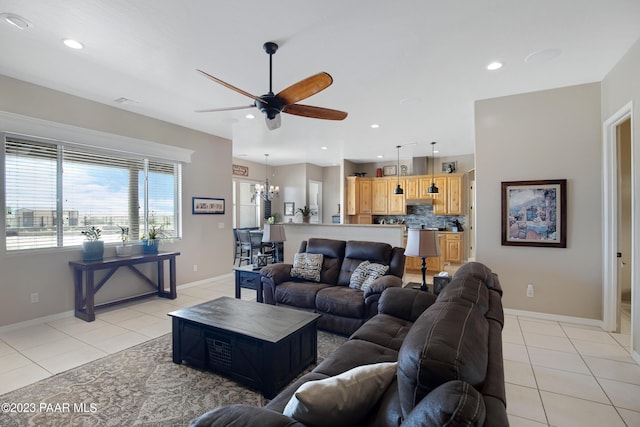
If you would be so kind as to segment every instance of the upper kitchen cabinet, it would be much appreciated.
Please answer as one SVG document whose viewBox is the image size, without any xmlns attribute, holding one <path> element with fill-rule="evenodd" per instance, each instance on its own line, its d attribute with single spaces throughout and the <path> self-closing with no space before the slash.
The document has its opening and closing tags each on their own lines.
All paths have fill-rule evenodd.
<svg viewBox="0 0 640 427">
<path fill-rule="evenodd" d="M 346 214 L 351 215 L 372 214 L 372 178 L 347 177 L 347 207 Z"/>
<path fill-rule="evenodd" d="M 463 209 L 462 197 L 463 191 L 463 179 L 462 175 L 441 175 L 435 177 L 434 181 L 439 190 L 438 195 L 434 194 L 433 211 L 434 215 L 463 215 Z"/>
<path fill-rule="evenodd" d="M 389 186 L 389 180 L 385 178 L 377 178 L 373 179 L 372 186 L 372 214 L 377 215 L 386 215 L 388 212 Z"/>
<path fill-rule="evenodd" d="M 405 194 L 398 195 L 394 193 L 395 190 L 398 184 L 399 183 L 403 190 L 406 188 L 406 183 L 405 179 L 399 179 L 388 179 L 388 200 L 387 213 L 391 215 L 406 215 L 406 191 L 402 191 Z"/>
</svg>

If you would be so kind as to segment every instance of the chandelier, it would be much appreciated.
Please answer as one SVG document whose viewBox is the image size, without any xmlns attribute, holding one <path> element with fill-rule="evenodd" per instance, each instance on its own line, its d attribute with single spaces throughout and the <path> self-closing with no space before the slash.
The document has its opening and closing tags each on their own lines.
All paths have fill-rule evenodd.
<svg viewBox="0 0 640 427">
<path fill-rule="evenodd" d="M 264 183 L 256 184 L 254 192 L 251 198 L 252 203 L 259 198 L 266 201 L 270 201 L 275 198 L 279 198 L 279 187 L 277 186 L 270 185 L 268 177 L 268 158 L 269 154 L 265 154 L 265 179 Z"/>
</svg>

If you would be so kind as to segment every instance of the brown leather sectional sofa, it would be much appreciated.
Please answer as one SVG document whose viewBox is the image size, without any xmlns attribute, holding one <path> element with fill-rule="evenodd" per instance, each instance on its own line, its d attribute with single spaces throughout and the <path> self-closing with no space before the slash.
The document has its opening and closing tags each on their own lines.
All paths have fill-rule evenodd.
<svg viewBox="0 0 640 427">
<path fill-rule="evenodd" d="M 293 418 L 283 415 L 286 405 L 302 384 L 335 376 L 357 366 L 397 361 L 397 373 L 391 383 L 374 405 L 355 422 L 347 424 L 355 426 L 475 426 L 498 427 L 509 425 L 507 420 L 501 334 L 504 320 L 501 298 L 502 293 L 497 276 L 481 263 L 470 263 L 462 266 L 438 296 L 416 290 L 393 287 L 384 291 L 378 305 L 379 313 L 357 330 L 350 339 L 316 367 L 286 388 L 263 408 L 241 405 L 230 405 L 210 411 L 194 421 L 193 426 L 263 426 L 268 427 L 305 426 Z"/>
<path fill-rule="evenodd" d="M 264 298 L 264 303 L 293 307 L 313 311 L 321 315 L 318 324 L 318 328 L 345 335 L 350 335 L 370 318 L 378 312 L 378 301 L 383 291 L 389 287 L 401 287 L 405 261 L 404 249 L 380 242 L 350 241 L 316 238 L 301 242 L 299 253 L 323 254 L 323 261 L 319 283 L 291 277 L 292 264 L 274 264 L 263 268 L 261 272 Z M 385 275 L 375 280 L 371 287 L 364 292 L 349 287 L 351 275 L 362 261 L 381 264 L 390 267 Z"/>
</svg>

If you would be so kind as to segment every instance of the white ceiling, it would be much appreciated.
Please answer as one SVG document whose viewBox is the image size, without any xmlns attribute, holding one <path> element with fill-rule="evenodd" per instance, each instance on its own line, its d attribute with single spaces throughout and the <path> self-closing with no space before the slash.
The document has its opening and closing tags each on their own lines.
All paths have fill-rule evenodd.
<svg viewBox="0 0 640 427">
<path fill-rule="evenodd" d="M 363 162 L 396 160 L 396 146 L 408 144 L 400 150 L 401 158 L 431 154 L 430 141 L 438 141 L 439 156 L 468 154 L 474 151 L 474 100 L 600 81 L 640 36 L 640 0 L 418 0 L 374 1 L 368 0 L 278 1 L 145 0 L 0 0 L 0 11 L 21 15 L 34 25 L 24 31 L 0 21 L 0 73 L 9 76 L 233 140 L 233 156 L 246 155 L 246 159 L 263 162 L 265 153 L 270 153 L 269 164 L 276 165 L 307 162 L 324 166 L 336 164 L 343 158 Z M 253 101 L 204 78 L 194 71 L 197 67 L 257 96 L 268 92 L 268 56 L 261 47 L 265 41 L 276 41 L 281 47 L 274 57 L 274 93 L 321 70 L 333 75 L 333 85 L 301 103 L 350 112 L 345 121 L 333 122 L 282 114 L 282 128 L 269 132 L 258 109 L 211 113 L 194 113 L 197 109 L 249 105 Z M 524 62 L 528 54 L 545 49 L 559 49 L 562 54 L 549 60 Z M 63 38 L 75 38 L 87 47 L 77 52 L 61 44 Z M 484 67 L 494 59 L 506 64 L 500 71 L 488 72 Z M 119 105 L 113 100 L 123 97 L 139 102 L 133 105 Z M 257 116 L 253 121 L 243 117 L 250 111 Z M 371 123 L 379 123 L 380 129 L 371 129 Z"/>
</svg>

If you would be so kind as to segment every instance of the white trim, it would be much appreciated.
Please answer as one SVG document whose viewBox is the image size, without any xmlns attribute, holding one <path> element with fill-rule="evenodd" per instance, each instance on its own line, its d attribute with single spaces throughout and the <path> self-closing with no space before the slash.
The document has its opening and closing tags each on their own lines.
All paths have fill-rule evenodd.
<svg viewBox="0 0 640 427">
<path fill-rule="evenodd" d="M 562 322 L 602 328 L 602 321 L 595 319 L 582 318 L 569 316 L 545 313 L 504 308 L 504 315 L 520 316 L 544 320 Z"/>
<path fill-rule="evenodd" d="M 0 334 L 1 334 L 23 328 L 50 322 L 74 316 L 74 310 L 70 310 L 68 311 L 62 312 L 25 321 L 2 326 L 0 326 Z M 184 284 L 177 286 L 177 290 L 184 289 L 200 285 L 214 281 L 216 281 L 233 277 L 234 273 L 226 273 L 221 275 Z M 122 308 L 130 307 L 130 305 L 123 305 Z M 177 305 L 176 309 L 180 308 Z"/>
<path fill-rule="evenodd" d="M 53 140 L 60 142 L 98 149 L 114 151 L 136 156 L 149 157 L 160 160 L 167 160 L 190 163 L 193 150 L 158 143 L 79 127 L 30 117 L 4 111 L 0 111 L 0 131 L 18 135 Z"/>
<path fill-rule="evenodd" d="M 617 217 L 616 213 L 617 187 L 616 127 L 625 120 L 632 117 L 633 109 L 633 103 L 629 102 L 603 123 L 603 202 L 602 206 L 603 222 L 603 257 L 602 264 L 603 274 L 602 278 L 603 288 L 603 316 L 602 327 L 607 331 L 615 331 L 617 327 L 618 292 L 617 261 L 616 254 L 618 250 L 617 245 Z M 635 235 L 633 230 L 635 221 L 632 221 L 632 235 Z M 631 251 L 635 254 L 635 242 Z M 631 175 L 634 175 L 633 166 Z M 632 151 L 632 163 L 633 161 L 633 149 Z M 631 216 L 635 218 L 633 211 Z M 630 268 L 634 268 L 633 262 Z M 632 270 L 632 281 L 634 275 Z"/>
</svg>

